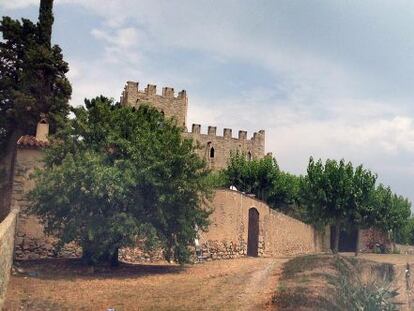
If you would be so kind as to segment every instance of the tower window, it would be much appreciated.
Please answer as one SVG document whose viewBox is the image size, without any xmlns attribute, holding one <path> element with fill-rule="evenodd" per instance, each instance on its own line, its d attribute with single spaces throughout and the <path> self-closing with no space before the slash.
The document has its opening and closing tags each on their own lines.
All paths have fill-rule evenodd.
<svg viewBox="0 0 414 311">
<path fill-rule="evenodd" d="M 252 155 L 250 151 L 247 153 L 247 160 L 250 161 L 252 160 Z"/>
<path fill-rule="evenodd" d="M 211 147 L 210 150 L 210 158 L 214 158 L 215 156 L 215 151 L 214 147 Z"/>
</svg>

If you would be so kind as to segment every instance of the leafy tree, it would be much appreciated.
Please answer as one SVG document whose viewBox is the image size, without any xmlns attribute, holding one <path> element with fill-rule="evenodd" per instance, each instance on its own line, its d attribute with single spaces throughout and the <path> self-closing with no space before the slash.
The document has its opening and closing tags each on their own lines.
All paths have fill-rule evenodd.
<svg viewBox="0 0 414 311">
<path fill-rule="evenodd" d="M 411 213 L 410 209 L 411 205 L 407 199 L 393 194 L 390 188 L 386 188 L 382 185 L 376 186 L 377 175 L 366 169 L 361 165 L 354 169 L 351 162 L 328 160 L 323 164 L 321 160 L 315 162 L 311 157 L 310 159 L 306 176 L 302 179 L 300 193 L 302 203 L 306 210 L 309 221 L 322 227 L 329 225 L 335 226 L 335 237 L 333 251 L 338 252 L 340 227 L 352 227 L 358 229 L 357 244 L 359 240 L 359 230 L 365 228 L 376 228 L 386 232 L 397 232 L 406 225 Z M 358 255 L 359 245 L 357 245 L 355 255 Z"/>
<path fill-rule="evenodd" d="M 352 190 L 347 211 L 349 218 L 349 222 L 354 226 L 356 226 L 357 230 L 356 246 L 355 255 L 357 256 L 359 252 L 359 237 L 360 229 L 364 228 L 375 227 L 378 222 L 378 216 L 383 216 L 378 213 L 377 214 L 378 208 L 373 202 L 373 198 L 377 176 L 370 171 L 364 168 L 361 164 L 355 170 L 353 174 L 352 185 Z"/>
<path fill-rule="evenodd" d="M 156 110 L 147 106 L 137 109 L 116 105 L 103 96 L 90 100 L 85 100 L 86 108 L 81 107 L 73 109 L 75 118 L 68 121 L 68 125 L 56 133 L 54 142 L 47 152 L 44 169 L 36 172 L 36 186 L 30 195 L 32 202 L 32 211 L 43 219 L 47 232 L 55 234 L 63 244 L 74 241 L 82 245 L 84 258 L 88 263 L 108 262 L 117 263 L 117 252 L 120 247 L 132 246 L 137 236 L 146 240 L 148 247 L 161 246 L 165 251 L 165 257 L 169 260 L 174 259 L 181 263 L 187 261 L 190 255 L 188 245 L 193 243 L 196 233 L 196 228 L 205 229 L 208 223 L 209 210 L 199 204 L 208 197 L 210 190 L 205 180 L 208 172 L 205 168 L 205 163 L 196 155 L 192 142 L 181 138 L 182 130 Z"/>
<path fill-rule="evenodd" d="M 348 209 L 351 198 L 353 183 L 353 167 L 350 162 L 346 163 L 343 159 L 338 163 L 337 161 L 328 159 L 324 165 L 320 159 L 316 163 L 311 156 L 307 170 L 307 175 L 302 179 L 301 186 L 301 199 L 302 203 L 306 208 L 309 221 L 319 227 L 323 227 L 327 225 L 334 225 L 335 229 L 334 252 L 338 252 L 339 240 L 339 235 L 341 227 L 347 222 L 348 216 Z"/>
<path fill-rule="evenodd" d="M 414 217 L 409 217 L 411 218 L 408 218 L 404 225 L 402 227 L 398 228 L 394 231 L 394 240 L 396 243 L 403 244 L 414 245 Z"/>
<path fill-rule="evenodd" d="M 232 153 L 227 167 L 223 172 L 227 180 L 227 184 L 234 186 L 241 191 L 254 194 L 261 200 L 265 200 L 270 196 L 279 172 L 279 168 L 275 160 L 270 157 L 265 157 L 261 159 L 248 160 L 244 153 L 235 152 L 237 153 Z"/>
<path fill-rule="evenodd" d="M 297 218 L 302 219 L 303 215 L 303 211 L 300 206 L 296 204 L 298 196 L 300 182 L 300 178 L 292 174 L 280 170 L 275 158 L 268 156 L 261 159 L 248 160 L 247 155 L 237 152 L 231 155 L 227 168 L 216 174 L 215 178 L 217 185 L 229 187 L 234 186 L 239 190 L 248 193 L 255 194 L 257 198 L 263 200 L 272 208 L 278 209 L 291 216 Z"/>
<path fill-rule="evenodd" d="M 279 171 L 275 185 L 275 186 L 268 201 L 273 206 L 284 205 L 282 204 L 288 205 L 292 205 L 297 203 L 299 194 L 300 184 L 301 177 L 299 177 L 290 173 L 282 171 Z"/>
<path fill-rule="evenodd" d="M 411 204 L 408 199 L 393 193 L 390 187 L 385 187 L 384 185 L 380 184 L 375 191 L 375 195 L 373 201 L 376 208 L 376 215 L 375 213 L 376 220 L 375 227 L 379 228 L 386 232 L 392 232 L 394 240 L 398 240 L 398 238 L 409 223 L 409 221 L 411 214 Z"/>
</svg>

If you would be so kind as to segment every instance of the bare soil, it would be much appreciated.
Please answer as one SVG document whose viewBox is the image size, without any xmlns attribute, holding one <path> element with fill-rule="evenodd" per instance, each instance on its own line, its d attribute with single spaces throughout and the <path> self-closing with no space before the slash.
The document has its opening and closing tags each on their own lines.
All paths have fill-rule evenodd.
<svg viewBox="0 0 414 311">
<path fill-rule="evenodd" d="M 155 264 L 141 265 L 124 264 L 116 268 L 98 268 L 93 271 L 76 260 L 45 260 L 17 262 L 18 267 L 10 279 L 4 310 L 105 310 L 113 308 L 117 311 L 126 310 L 264 310 L 272 307 L 271 301 L 281 266 L 288 259 L 250 258 L 242 259 L 214 261 L 201 264 L 183 266 L 168 264 L 153 265 Z"/>
</svg>

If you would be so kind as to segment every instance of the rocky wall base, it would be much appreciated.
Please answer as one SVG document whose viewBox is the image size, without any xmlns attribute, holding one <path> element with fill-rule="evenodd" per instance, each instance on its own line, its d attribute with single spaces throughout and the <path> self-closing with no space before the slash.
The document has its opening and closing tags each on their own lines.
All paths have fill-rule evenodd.
<svg viewBox="0 0 414 311">
<path fill-rule="evenodd" d="M 208 260 L 230 259 L 239 258 L 247 256 L 247 243 L 243 241 L 237 242 L 233 242 L 212 240 L 208 240 L 200 245 L 200 250 L 199 259 L 205 260 L 210 261 Z M 258 256 L 261 257 L 265 255 L 264 249 L 264 245 L 263 241 L 259 241 Z"/>
<path fill-rule="evenodd" d="M 82 250 L 79 246 L 74 243 L 67 244 L 62 248 L 58 251 L 56 246 L 57 244 L 56 240 L 51 238 L 43 239 L 37 239 L 31 238 L 22 233 L 18 233 L 16 238 L 15 249 L 15 259 L 22 260 L 42 259 L 49 258 L 80 258 L 82 255 Z"/>
<path fill-rule="evenodd" d="M 17 214 L 16 212 L 11 212 L 0 224 L 0 309 L 1 311 L 4 300 L 9 279 L 11 268 L 13 261 L 13 250 L 15 233 Z"/>
</svg>

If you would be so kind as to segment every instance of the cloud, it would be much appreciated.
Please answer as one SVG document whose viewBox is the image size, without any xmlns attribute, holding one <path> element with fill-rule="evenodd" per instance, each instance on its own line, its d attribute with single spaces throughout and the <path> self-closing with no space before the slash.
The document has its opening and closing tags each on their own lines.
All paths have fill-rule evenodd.
<svg viewBox="0 0 414 311">
<path fill-rule="evenodd" d="M 2 0 L 0 3 L 0 7 L 11 10 L 20 9 L 39 4 L 39 1 L 37 0 Z"/>
<path fill-rule="evenodd" d="M 221 1 L 219 10 L 216 1 L 164 1 L 58 0 L 54 9 L 63 16 L 75 7 L 89 13 L 89 28 L 76 29 L 81 26 L 65 28 L 62 33 L 85 31 L 88 35 L 88 42 L 80 42 L 77 51 L 89 45 L 96 46 L 98 51 L 92 55 L 68 55 L 71 68 L 69 76 L 74 85 L 73 104 L 80 104 L 84 98 L 102 94 L 118 98 L 126 80 L 140 80 L 141 84 L 152 83 L 187 89 L 189 96 L 189 123 L 201 123 L 204 129 L 209 125 L 247 130 L 251 133 L 260 129 L 266 129 L 267 149 L 276 155 L 282 167 L 296 173 L 303 173 L 310 155 L 323 158 L 344 158 L 367 166 L 381 174 L 385 183 L 392 183 L 396 190 L 411 195 L 408 185 L 414 183 L 414 136 L 414 112 L 411 103 L 413 97 L 414 35 L 411 25 L 414 15 L 414 5 L 404 0 L 351 2 L 342 3 L 335 1 L 261 1 L 253 7 L 249 1 Z M 6 1 L 0 5 L 10 10 L 31 6 L 39 1 Z"/>
</svg>

